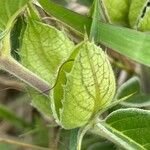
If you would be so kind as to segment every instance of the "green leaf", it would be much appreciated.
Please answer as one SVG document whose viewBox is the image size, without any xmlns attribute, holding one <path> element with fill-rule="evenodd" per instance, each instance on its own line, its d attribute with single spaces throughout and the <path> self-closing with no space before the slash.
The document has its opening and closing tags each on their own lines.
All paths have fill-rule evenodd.
<svg viewBox="0 0 150 150">
<path fill-rule="evenodd" d="M 90 39 L 92 39 L 96 40 L 99 35 L 97 34 L 99 33 L 98 31 L 98 27 L 97 24 L 98 26 L 98 21 L 101 20 L 103 20 L 102 16 L 100 12 L 101 12 L 100 1 L 99 0 L 95 0 L 92 7 L 91 12 L 92 22 L 90 32 Z"/>
<path fill-rule="evenodd" d="M 146 150 L 142 148 L 144 147 L 142 147 L 137 143 L 136 143 L 132 140 L 130 139 L 126 136 L 125 136 L 113 128 L 106 124 L 102 123 L 97 123 L 95 127 L 95 132 L 96 130 L 95 134 L 97 134 L 104 138 L 108 139 L 108 140 L 113 142 L 113 143 L 126 150 Z"/>
<path fill-rule="evenodd" d="M 150 148 L 150 136 L 149 138 L 150 132 L 150 125 L 149 127 L 150 121 L 150 111 L 143 110 L 139 109 L 135 109 L 129 108 L 131 109 L 121 109 L 114 112 L 106 118 L 106 123 L 107 123 L 106 127 L 110 132 L 110 133 L 114 135 L 114 137 L 114 139 L 112 135 L 111 139 L 112 137 L 116 142 L 117 143 L 121 145 L 121 141 L 117 140 L 115 137 L 120 138 L 123 142 L 124 140 L 124 144 L 122 143 L 123 148 L 124 148 L 128 150 L 130 149 L 133 150 L 149 150 Z M 125 147 L 125 143 L 127 144 Z"/>
<path fill-rule="evenodd" d="M 140 94 L 137 94 L 133 96 L 126 101 L 122 102 L 121 104 L 127 107 L 149 107 L 150 105 L 150 95 L 147 95 L 143 93 L 138 93 Z"/>
<path fill-rule="evenodd" d="M 130 29 L 116 26 L 99 22 L 98 25 L 98 36 L 97 41 L 110 48 L 130 58 L 131 59 L 143 64 L 150 66 L 150 58 L 149 60 L 150 51 L 149 46 L 150 48 L 150 34 L 140 32 Z M 93 20 L 89 18 L 76 13 L 69 10 L 58 5 L 47 0 L 39 0 L 40 3 L 46 12 L 52 15 L 61 21 L 67 24 L 73 28 L 74 29 L 78 31 L 82 34 L 85 32 L 85 26 L 86 28 L 88 33 L 90 33 L 90 29 L 92 21 Z"/>
<path fill-rule="evenodd" d="M 81 15 L 77 13 L 63 7 L 49 0 L 38 0 L 40 4 L 48 14 L 49 12 L 50 14 L 58 19 L 67 25 L 71 27 L 75 30 L 79 32 L 84 35 L 84 34 L 86 31 L 89 32 L 91 27 L 91 20 L 87 17 Z"/>
<path fill-rule="evenodd" d="M 150 105 L 150 95 L 147 95 L 144 93 L 143 92 L 140 85 L 140 80 L 138 77 L 134 77 L 130 79 L 122 85 L 121 86 L 118 90 L 117 95 L 116 93 L 116 98 L 119 99 L 131 94 L 134 94 L 125 101 L 121 102 L 122 105 L 129 107 L 146 107 Z"/>
<path fill-rule="evenodd" d="M 104 11 L 106 15 L 108 21 L 111 23 L 125 26 L 129 26 L 128 18 L 128 14 L 130 6 L 130 0 L 102 0 L 103 8 L 104 6 Z"/>
<path fill-rule="evenodd" d="M 119 53 L 128 57 L 131 59 L 143 64 L 150 66 L 150 60 L 148 56 L 150 55 L 150 48 L 149 50 L 150 44 L 150 35 L 145 33 L 140 32 L 126 28 L 109 25 L 110 24 L 99 23 L 99 35 L 102 35 L 98 37 L 98 41 L 104 45 L 114 50 Z M 136 54 L 135 52 L 136 50 Z"/>
<path fill-rule="evenodd" d="M 140 93 L 141 92 L 140 81 L 138 77 L 133 77 L 127 81 L 123 84 L 121 85 L 117 92 L 116 97 L 118 99 L 119 99 L 134 93 Z M 132 97 L 131 95 L 130 99 Z"/>
<path fill-rule="evenodd" d="M 24 9 L 26 5 L 29 1 L 30 0 L 1 0 L 0 3 L 0 8 L 1 6 L 0 11 L 0 32 L 10 28 L 11 27 L 13 22 L 18 14 Z"/>
<path fill-rule="evenodd" d="M 21 52 L 20 51 L 21 56 L 22 64 L 36 74 L 46 81 L 51 85 L 54 85 L 57 75 L 58 70 L 61 64 L 65 61 L 72 51 L 72 49 L 74 45 L 67 37 L 63 32 L 59 31 L 53 27 L 44 24 L 36 21 L 33 21 L 29 20 L 27 27 L 23 36 Z M 39 110 L 45 113 L 49 113 L 50 105 L 50 100 L 44 96 L 37 94 L 37 96 L 35 96 L 36 95 L 31 92 L 31 96 L 33 94 L 33 100 L 32 102 L 35 107 Z M 44 89 L 46 90 L 44 91 L 48 90 L 50 89 Z"/>
<path fill-rule="evenodd" d="M 29 18 L 37 21 L 42 21 L 42 19 L 40 17 L 38 10 L 36 9 L 36 5 L 34 5 L 31 3 L 29 3 L 28 8 L 28 17 L 31 17 Z M 34 2 L 35 4 L 37 3 L 33 0 L 33 4 Z"/>
<path fill-rule="evenodd" d="M 85 124 L 93 117 L 102 109 L 109 104 L 113 97 L 115 92 L 115 82 L 114 75 L 109 62 L 108 61 L 106 54 L 98 47 L 92 43 L 85 41 L 77 46 L 75 50 L 74 50 L 76 55 L 73 65 L 69 72 L 68 73 L 67 71 L 65 84 L 62 84 L 63 88 L 63 92 L 61 97 L 57 100 L 57 96 L 53 95 L 54 101 L 59 101 L 60 105 L 55 105 L 54 103 L 56 113 L 61 125 L 65 128 L 70 129 L 70 128 L 74 128 L 82 126 Z M 111 79 L 111 83 L 110 85 L 110 81 Z M 59 92 L 57 91 L 57 93 L 61 93 Z"/>
</svg>

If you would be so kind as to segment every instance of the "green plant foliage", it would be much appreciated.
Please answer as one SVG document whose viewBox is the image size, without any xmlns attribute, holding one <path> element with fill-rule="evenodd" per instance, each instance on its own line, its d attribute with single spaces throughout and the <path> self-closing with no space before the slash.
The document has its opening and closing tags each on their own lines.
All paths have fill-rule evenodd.
<svg viewBox="0 0 150 150">
<path fill-rule="evenodd" d="M 57 119 L 63 127 L 68 129 L 73 128 L 79 127 L 85 124 L 93 117 L 102 109 L 110 103 L 113 98 L 115 91 L 115 81 L 114 76 L 106 55 L 101 49 L 92 43 L 85 41 L 78 46 L 74 51 L 75 51 L 70 58 L 74 58 L 74 62 L 70 70 L 66 74 L 66 78 L 62 83 L 62 80 L 58 81 L 58 90 L 56 86 L 53 94 L 53 100 L 52 102 L 55 109 L 52 108 Z M 62 70 L 62 72 L 66 72 L 65 67 Z M 60 93 L 62 93 L 61 95 L 60 97 Z"/>
<path fill-rule="evenodd" d="M 39 76 L 46 81 L 51 85 L 54 85 L 58 70 L 61 64 L 65 61 L 72 51 L 72 49 L 74 45 L 67 37 L 63 32 L 59 31 L 53 27 L 46 25 L 36 21 L 31 21 L 31 19 L 28 23 L 27 27 L 23 36 L 22 43 L 22 47 L 20 52 L 22 63 L 23 65 Z M 46 97 L 37 93 L 37 95 L 35 95 L 35 91 L 31 91 L 31 94 L 33 98 L 32 104 L 39 110 L 48 116 L 49 113 L 50 115 L 50 100 Z M 46 90 L 44 91 L 48 90 L 50 89 L 44 89 Z"/>
<path fill-rule="evenodd" d="M 117 99 L 119 99 L 131 94 L 135 93 L 135 94 L 140 92 L 141 90 L 140 83 L 140 79 L 137 77 L 133 77 L 131 78 L 123 84 L 122 84 L 118 90 L 116 95 Z"/>
<path fill-rule="evenodd" d="M 88 32 L 89 33 L 91 26 L 91 22 L 90 18 L 83 16 L 77 13 L 63 7 L 51 1 L 45 0 L 38 0 L 38 1 L 42 7 L 43 7 L 45 11 L 58 19 L 64 23 L 68 26 L 72 27 L 74 30 L 82 34 L 83 36 L 85 32 Z"/>
<path fill-rule="evenodd" d="M 92 22 L 90 32 L 89 36 L 90 34 L 90 39 L 94 39 L 96 41 L 99 35 L 97 34 L 99 34 L 98 30 L 98 26 L 97 25 L 99 21 L 100 20 L 104 20 L 103 16 L 102 15 L 100 9 L 101 11 L 100 5 L 100 1 L 99 0 L 95 0 L 92 7 L 90 11 L 91 14 L 90 15 L 92 18 Z"/>
<path fill-rule="evenodd" d="M 150 111 L 136 108 L 117 109 L 116 105 L 120 103 L 122 107 L 146 107 L 150 106 L 150 95 L 146 95 L 141 89 L 139 78 L 135 77 L 130 79 L 120 87 L 116 95 L 116 86 L 114 74 L 108 58 L 106 54 L 97 44 L 99 43 L 110 50 L 112 49 L 129 58 L 145 65 L 150 66 L 150 34 L 141 32 L 142 31 L 149 31 L 150 10 L 149 8 L 150 2 L 146 0 L 94 0 L 89 16 L 84 16 L 63 7 L 50 0 L 17 0 L 1 0 L 0 5 L 0 33 L 3 38 L 0 42 L 1 46 L 0 65 L 1 69 L 14 75 L 32 87 L 28 92 L 32 98 L 32 104 L 40 112 L 49 119 L 52 115 L 59 126 L 49 128 L 44 120 L 38 117 L 37 121 L 31 124 L 17 116 L 3 106 L 0 106 L 0 117 L 19 127 L 23 127 L 32 131 L 27 132 L 35 136 L 33 143 L 43 146 L 43 148 L 21 142 L 17 142 L 5 139 L 4 142 L 30 147 L 42 149 L 49 149 L 49 141 L 55 142 L 53 148 L 62 150 L 68 148 L 72 150 L 81 150 L 81 143 L 88 131 L 92 132 L 92 137 L 83 148 L 89 150 L 97 150 L 101 149 L 110 150 L 117 150 L 121 148 L 128 150 L 150 150 Z M 54 27 L 48 25 L 52 20 L 47 17 L 47 13 L 59 20 L 59 25 L 69 26 L 68 30 L 73 29 L 70 33 L 74 40 L 74 30 L 76 33 L 75 40 L 78 41 L 78 36 L 87 37 L 76 46 L 67 36 L 63 31 L 59 31 Z M 19 62 L 10 56 L 19 48 Z M 18 20 L 14 26 L 15 19 L 20 13 L 23 14 L 23 22 Z M 93 142 L 93 133 L 101 136 L 100 139 Z M 68 4 L 63 1 L 56 0 L 62 4 Z M 59 145 L 59 140 L 66 144 Z M 89 0 L 81 3 L 92 2 Z M 48 22 L 48 24 L 42 23 L 42 21 Z M 14 50 L 11 54 L 9 50 Z M 122 102 L 128 98 L 127 102 Z M 68 136 L 63 139 L 63 135 Z M 38 126 L 34 128 L 35 123 Z M 6 144 L 1 146 L 5 148 Z M 26 23 L 25 27 L 22 23 Z M 111 141 L 110 144 L 107 140 Z"/>
<path fill-rule="evenodd" d="M 129 25 L 128 20 L 128 14 L 130 6 L 130 0 L 102 0 L 102 2 L 107 18 L 111 23 L 120 25 L 127 26 Z"/>
<path fill-rule="evenodd" d="M 114 112 L 106 118 L 106 122 L 108 126 L 108 127 L 111 131 L 111 133 L 120 138 L 124 139 L 124 142 L 128 142 L 126 143 L 131 146 L 128 147 L 124 147 L 125 149 L 138 150 L 149 150 L 150 148 L 150 137 L 149 139 L 150 132 L 149 128 L 150 120 L 150 112 L 148 111 L 143 110 L 139 109 L 134 109 L 130 108 L 128 109 L 124 109 L 118 110 Z M 118 143 L 119 145 L 119 140 Z M 121 145 L 121 140 L 120 143 Z"/>
<path fill-rule="evenodd" d="M 138 30 L 145 31 L 149 31 L 150 27 L 149 25 L 150 17 L 150 12 L 148 8 L 150 6 L 147 6 L 149 1 L 147 0 L 111 0 L 102 0 L 102 2 L 104 6 L 106 15 L 109 21 L 110 22 L 114 24 L 118 24 L 124 26 L 130 27 Z"/>
<path fill-rule="evenodd" d="M 100 36 L 99 36 L 97 41 L 99 41 L 106 46 L 130 58 L 131 59 L 143 64 L 150 66 L 150 60 L 148 56 L 150 55 L 150 49 L 149 51 L 150 41 L 150 35 L 145 33 L 140 32 L 125 28 L 114 26 L 107 24 L 100 23 L 99 26 L 99 35 L 102 35 Z"/>
<path fill-rule="evenodd" d="M 133 77 L 123 84 L 121 86 L 118 90 L 116 96 L 117 99 L 119 99 L 131 94 L 133 94 L 132 96 L 127 99 L 127 100 L 122 102 L 121 104 L 128 107 L 145 107 L 150 106 L 150 95 L 144 93 L 141 88 L 140 83 L 140 79 L 137 77 Z"/>
<path fill-rule="evenodd" d="M 129 18 L 130 26 L 137 29 L 137 27 L 141 19 L 141 16 L 145 14 L 143 14 L 144 12 L 143 11 L 147 4 L 148 0 L 139 0 L 141 1 L 136 0 L 132 0 L 130 5 Z"/>
<path fill-rule="evenodd" d="M 128 107 L 149 107 L 150 105 L 150 95 L 147 95 L 141 92 L 142 93 L 138 93 L 140 94 L 135 95 L 127 100 L 127 101 L 122 102 L 121 104 Z"/>
<path fill-rule="evenodd" d="M 16 17 L 23 9 L 29 1 L 30 0 L 1 0 L 0 3 L 0 8 L 1 6 L 0 11 L 0 32 L 10 28 L 11 27 L 13 22 L 14 22 L 14 20 Z"/>
<path fill-rule="evenodd" d="M 52 85 L 56 82 L 55 81 L 57 74 L 58 69 L 60 66 L 67 58 L 71 53 L 74 45 L 67 37 L 64 33 L 58 30 L 51 26 L 46 25 L 36 21 L 31 21 L 31 19 L 28 23 L 26 30 L 23 36 L 21 52 L 20 53 L 22 57 L 22 63 L 29 69 L 45 80 L 51 85 Z"/>
<path fill-rule="evenodd" d="M 120 25 L 129 27 L 144 31 L 148 31 L 150 27 L 149 26 L 148 24 L 149 20 L 149 10 L 147 7 L 149 1 L 147 0 L 112 0 L 102 0 L 102 2 L 104 6 L 106 15 L 109 21 L 110 22 L 114 24 L 118 24 Z"/>
<path fill-rule="evenodd" d="M 130 29 L 116 26 L 99 22 L 97 31 L 99 36 L 98 37 L 96 41 L 122 54 L 140 63 L 150 66 L 150 61 L 149 57 L 150 53 L 149 46 L 150 48 L 150 35 L 145 33 L 140 32 Z M 72 27 L 74 29 L 81 33 L 85 33 L 85 26 L 87 31 L 89 34 L 92 21 L 89 17 L 83 16 L 74 12 L 71 11 L 56 4 L 46 0 L 39 0 L 39 2 L 46 12 L 52 15 L 61 21 Z"/>
</svg>

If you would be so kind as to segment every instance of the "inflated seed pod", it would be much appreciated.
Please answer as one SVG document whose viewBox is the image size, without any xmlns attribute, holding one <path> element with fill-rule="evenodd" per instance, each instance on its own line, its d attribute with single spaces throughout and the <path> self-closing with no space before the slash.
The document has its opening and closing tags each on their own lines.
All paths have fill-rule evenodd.
<svg viewBox="0 0 150 150">
<path fill-rule="evenodd" d="M 150 9 L 150 4 L 149 0 L 132 0 L 132 2 L 130 6 L 129 16 L 129 20 L 131 27 L 141 31 L 150 31 L 150 11 L 149 7 Z"/>
<path fill-rule="evenodd" d="M 109 22 L 118 25 L 125 26 L 131 28 L 133 28 L 137 30 L 144 31 L 150 31 L 150 4 L 149 0 L 102 0 L 103 8 Z"/>
<path fill-rule="evenodd" d="M 103 8 L 105 9 L 103 9 L 109 22 L 110 23 L 111 23 L 124 26 L 129 26 L 128 17 L 128 15 L 130 7 L 130 0 L 101 0 L 102 2 Z"/>
<path fill-rule="evenodd" d="M 77 46 L 74 50 L 68 61 L 64 63 L 60 69 L 58 76 L 56 85 L 52 92 L 51 99 L 52 97 L 52 108 L 54 116 L 56 120 L 63 128 L 70 129 L 83 126 L 84 125 L 94 118 L 97 113 L 108 105 L 112 100 L 114 96 L 116 87 L 115 86 L 115 80 L 112 68 L 108 60 L 107 55 L 103 52 L 101 48 L 97 46 L 92 42 L 84 41 Z"/>
</svg>

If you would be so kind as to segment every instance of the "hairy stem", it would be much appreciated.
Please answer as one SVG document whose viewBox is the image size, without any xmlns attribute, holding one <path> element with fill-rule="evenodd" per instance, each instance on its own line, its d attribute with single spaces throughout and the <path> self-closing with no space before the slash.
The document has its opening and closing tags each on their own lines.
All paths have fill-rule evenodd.
<svg viewBox="0 0 150 150">
<path fill-rule="evenodd" d="M 49 95 L 50 89 L 50 87 L 48 83 L 26 68 L 17 62 L 17 61 L 10 57 L 1 57 L 0 60 L 0 65 L 1 69 L 5 70 L 6 71 L 15 76 L 21 80 L 26 83 L 40 92 L 44 93 L 45 95 Z"/>
<path fill-rule="evenodd" d="M 123 146 L 127 144 L 125 143 L 118 137 L 114 135 L 111 131 L 107 130 L 107 128 L 100 123 L 97 123 L 94 130 L 95 130 L 95 133 L 105 138 L 114 143 L 118 144 L 118 141 L 120 141 L 120 144 L 121 148 L 123 144 Z"/>
<path fill-rule="evenodd" d="M 77 150 L 81 150 L 83 138 L 87 131 L 91 128 L 91 124 L 88 125 L 84 127 L 79 129 L 77 143 Z"/>
</svg>

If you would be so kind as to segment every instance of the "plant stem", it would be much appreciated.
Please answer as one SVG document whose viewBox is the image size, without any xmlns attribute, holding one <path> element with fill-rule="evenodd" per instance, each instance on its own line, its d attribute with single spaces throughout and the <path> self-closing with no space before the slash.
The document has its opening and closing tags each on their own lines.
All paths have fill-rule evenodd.
<svg viewBox="0 0 150 150">
<path fill-rule="evenodd" d="M 73 129 L 71 130 L 70 139 L 69 146 L 69 150 L 79 150 L 79 146 L 80 148 L 79 144 L 80 146 L 78 138 L 79 134 L 79 130 L 81 129 L 78 128 Z"/>
<path fill-rule="evenodd" d="M 78 135 L 77 139 L 78 137 L 77 142 L 77 150 L 81 150 L 81 149 L 83 138 L 87 131 L 91 128 L 91 124 L 88 125 L 84 127 L 79 129 Z"/>
<path fill-rule="evenodd" d="M 106 130 L 108 129 L 101 124 L 102 123 L 97 123 L 95 127 L 95 131 L 97 131 L 95 133 L 105 138 L 114 143 L 118 144 L 118 141 L 120 141 L 120 145 L 122 148 L 122 145 L 126 145 L 125 141 L 123 144 L 122 142 L 124 141 L 120 140 L 121 139 L 113 134 L 111 134 L 113 133 L 108 130 Z"/>
<path fill-rule="evenodd" d="M 0 65 L 1 69 L 2 69 L 6 71 L 15 76 L 26 83 L 40 92 L 44 93 L 47 97 L 48 96 L 50 91 L 50 87 L 48 83 L 29 70 L 20 64 L 14 59 L 11 57 L 1 57 L 0 60 Z"/>
</svg>

